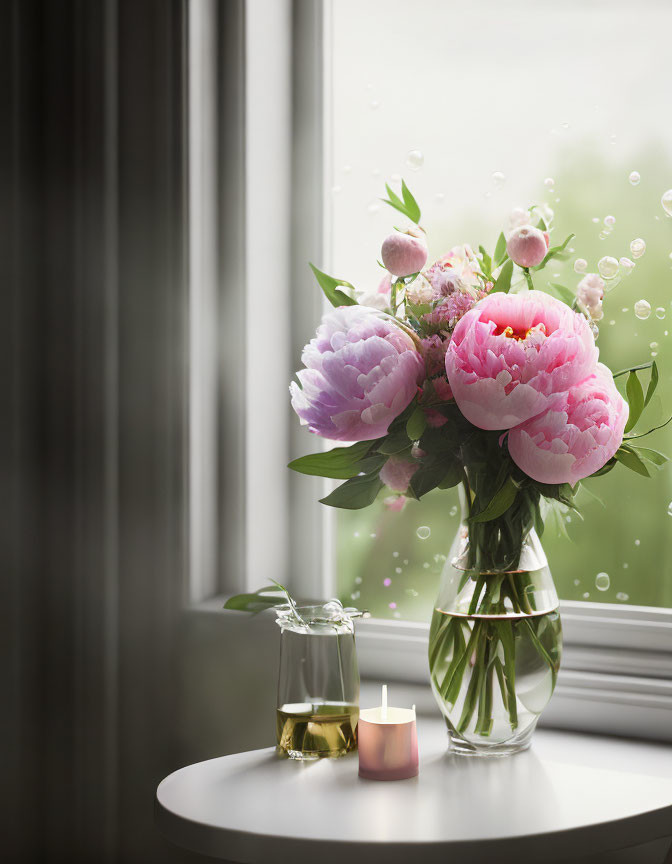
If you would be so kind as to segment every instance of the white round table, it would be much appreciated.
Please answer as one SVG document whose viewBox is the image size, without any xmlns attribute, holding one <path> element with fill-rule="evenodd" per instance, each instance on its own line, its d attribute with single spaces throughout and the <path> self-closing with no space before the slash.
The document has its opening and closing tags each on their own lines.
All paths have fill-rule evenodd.
<svg viewBox="0 0 672 864">
<path fill-rule="evenodd" d="M 473 862 L 477 864 L 571 861 L 582 855 L 634 846 L 672 835 L 672 746 L 538 729 L 531 750 L 509 758 L 481 759 L 446 755 L 446 733 L 439 721 L 419 719 L 420 775 L 408 781 L 380 782 L 359 779 L 357 754 L 340 759 L 301 763 L 278 758 L 272 748 L 231 755 L 185 767 L 164 779 L 157 789 L 156 812 L 157 825 L 169 840 L 190 850 L 235 862 L 315 864 L 423 862 Z"/>
</svg>

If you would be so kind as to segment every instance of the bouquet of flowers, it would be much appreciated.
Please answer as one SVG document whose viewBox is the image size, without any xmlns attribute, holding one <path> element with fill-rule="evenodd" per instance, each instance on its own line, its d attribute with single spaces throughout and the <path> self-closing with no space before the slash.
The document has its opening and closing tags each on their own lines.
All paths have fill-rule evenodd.
<svg viewBox="0 0 672 864">
<path fill-rule="evenodd" d="M 548 570 L 538 541 L 549 506 L 576 509 L 575 496 L 583 479 L 603 475 L 619 465 L 646 477 L 667 458 L 640 443 L 650 431 L 633 431 L 658 385 L 656 360 L 613 373 L 598 359 L 597 322 L 601 319 L 605 284 L 599 274 L 584 274 L 575 289 L 546 281 L 543 270 L 553 259 L 567 257 L 571 235 L 555 246 L 550 241 L 551 226 L 539 208 L 518 211 L 510 231 L 500 234 L 492 255 L 483 247 L 456 246 L 430 265 L 419 205 L 402 180 L 400 196 L 387 185 L 387 203 L 409 220 L 409 228 L 394 231 L 382 244 L 381 257 L 385 274 L 376 292 L 360 290 L 313 267 L 314 275 L 334 309 L 326 315 L 302 356 L 304 367 L 290 387 L 293 408 L 312 433 L 349 445 L 298 458 L 289 465 L 296 471 L 345 481 L 321 501 L 328 506 L 355 509 L 365 507 L 383 493 L 387 507 L 397 509 L 437 488 L 462 487 L 466 519 L 446 568 L 451 571 L 451 599 L 438 603 L 430 637 L 430 662 L 433 685 L 452 731 L 488 737 L 493 733 L 493 680 L 498 680 L 507 729 L 497 739 L 502 742 L 519 729 L 521 708 L 516 690 L 523 636 L 548 670 L 551 693 L 559 664 L 559 624 L 551 626 L 546 617 L 558 597 L 539 575 Z M 617 271 L 631 272 L 633 261 L 615 261 Z M 624 399 L 614 379 L 626 375 Z M 557 629 L 554 639 L 543 633 Z"/>
</svg>

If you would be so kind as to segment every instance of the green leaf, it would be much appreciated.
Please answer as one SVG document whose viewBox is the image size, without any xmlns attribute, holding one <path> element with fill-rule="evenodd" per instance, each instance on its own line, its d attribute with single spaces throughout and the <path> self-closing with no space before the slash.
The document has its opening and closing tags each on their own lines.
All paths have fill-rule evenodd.
<svg viewBox="0 0 672 864">
<path fill-rule="evenodd" d="M 568 287 L 555 283 L 550 283 L 549 281 L 548 286 L 552 289 L 552 293 L 559 299 L 571 307 L 576 299 L 575 293 Z"/>
<path fill-rule="evenodd" d="M 459 462 L 455 461 L 450 464 L 450 466 L 445 475 L 437 485 L 437 487 L 443 490 L 455 487 L 461 482 L 463 474 L 462 473 L 462 468 Z"/>
<path fill-rule="evenodd" d="M 647 407 L 657 387 L 659 379 L 659 374 L 656 361 L 653 361 L 651 368 L 651 372 L 650 379 L 645 398 L 644 407 Z"/>
<path fill-rule="evenodd" d="M 623 465 L 633 471 L 645 477 L 651 476 L 646 466 L 642 460 L 634 451 L 627 447 L 623 446 L 616 451 L 615 458 Z"/>
<path fill-rule="evenodd" d="M 407 209 L 410 219 L 417 224 L 419 224 L 421 213 L 420 208 L 407 186 L 404 180 L 402 178 L 401 186 L 403 199 Z"/>
<path fill-rule="evenodd" d="M 644 407 L 644 396 L 641 384 L 635 371 L 630 371 L 626 385 L 626 391 L 629 408 L 629 416 L 625 428 L 626 433 L 635 426 L 640 417 Z"/>
<path fill-rule="evenodd" d="M 541 270 L 552 258 L 560 257 L 569 243 L 574 238 L 575 234 L 569 234 L 562 244 L 550 248 L 541 263 L 533 268 L 532 269 L 536 271 Z"/>
<path fill-rule="evenodd" d="M 254 593 L 244 593 L 232 596 L 225 603 L 223 608 L 231 610 L 257 613 L 281 604 L 285 604 L 287 601 L 285 596 L 279 593 L 276 597 Z"/>
<path fill-rule="evenodd" d="M 665 422 L 646 431 L 646 432 L 624 436 L 625 439 L 629 441 L 645 437 L 654 432 L 666 427 L 670 423 L 672 422 L 672 416 L 670 416 Z"/>
<path fill-rule="evenodd" d="M 389 434 L 383 439 L 381 444 L 376 448 L 378 453 L 389 455 L 394 455 L 408 448 L 411 444 L 405 428 L 401 428 Z"/>
<path fill-rule="evenodd" d="M 631 367 L 620 370 L 612 375 L 613 378 L 617 378 L 630 372 L 643 370 L 651 368 L 654 365 L 655 361 L 648 361 L 648 362 Z"/>
<path fill-rule="evenodd" d="M 488 503 L 485 508 L 469 521 L 477 523 L 486 522 L 497 518 L 507 511 L 514 501 L 519 489 L 518 483 L 510 475 Z"/>
<path fill-rule="evenodd" d="M 482 245 L 479 245 L 479 251 L 482 257 L 481 264 L 481 268 L 488 281 L 491 277 L 492 265 L 492 260 L 490 256 Z"/>
<path fill-rule="evenodd" d="M 427 422 L 425 414 L 423 410 L 420 406 L 417 406 L 409 418 L 406 425 L 406 434 L 411 441 L 415 441 L 419 439 L 427 426 Z"/>
<path fill-rule="evenodd" d="M 633 450 L 641 458 L 651 462 L 657 466 L 661 466 L 669 461 L 669 457 L 659 451 L 653 449 L 633 446 L 628 448 Z"/>
<path fill-rule="evenodd" d="M 507 294 L 510 289 L 512 275 L 513 273 L 513 263 L 511 260 L 507 260 L 503 266 L 493 288 L 492 288 L 490 293 L 502 292 Z"/>
<path fill-rule="evenodd" d="M 373 441 L 362 441 L 347 447 L 338 447 L 326 452 L 321 452 L 307 455 L 296 459 L 289 463 L 288 467 L 293 470 L 302 474 L 325 477 L 336 479 L 346 479 L 354 477 L 360 473 L 362 469 L 357 465 L 367 454 L 373 445 Z"/>
<path fill-rule="evenodd" d="M 501 232 L 498 238 L 495 249 L 494 256 L 494 260 L 495 266 L 499 266 L 504 260 L 507 254 L 506 249 L 506 238 L 503 232 Z"/>
<path fill-rule="evenodd" d="M 328 496 L 320 500 L 323 504 L 334 507 L 353 510 L 362 509 L 372 504 L 383 486 L 377 472 L 371 474 L 363 475 L 351 478 L 331 492 Z"/>
<path fill-rule="evenodd" d="M 403 200 L 395 193 L 387 183 L 385 187 L 388 195 L 388 199 L 381 199 L 385 203 L 397 210 L 418 225 L 421 216 L 421 212 L 419 207 L 413 196 L 403 180 L 402 181 L 402 192 Z"/>
<path fill-rule="evenodd" d="M 336 279 L 321 271 L 310 262 L 310 266 L 319 284 L 330 303 L 335 307 L 347 305 L 358 305 L 356 300 L 338 289 L 337 286 L 342 286 L 354 289 L 352 284 L 344 280 Z"/>
</svg>

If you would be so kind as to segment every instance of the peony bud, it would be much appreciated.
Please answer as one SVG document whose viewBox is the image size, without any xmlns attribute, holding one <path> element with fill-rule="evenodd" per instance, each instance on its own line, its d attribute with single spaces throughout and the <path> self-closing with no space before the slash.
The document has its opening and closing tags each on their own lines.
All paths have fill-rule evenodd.
<svg viewBox="0 0 672 864">
<path fill-rule="evenodd" d="M 507 253 L 514 263 L 521 267 L 534 267 L 542 262 L 547 252 L 547 241 L 542 231 L 530 225 L 523 225 L 510 233 L 507 243 Z"/>
<path fill-rule="evenodd" d="M 426 244 L 420 233 L 405 233 L 395 232 L 387 237 L 382 244 L 381 255 L 383 264 L 390 273 L 397 277 L 404 277 L 420 271 L 426 262 L 428 253 Z"/>
</svg>

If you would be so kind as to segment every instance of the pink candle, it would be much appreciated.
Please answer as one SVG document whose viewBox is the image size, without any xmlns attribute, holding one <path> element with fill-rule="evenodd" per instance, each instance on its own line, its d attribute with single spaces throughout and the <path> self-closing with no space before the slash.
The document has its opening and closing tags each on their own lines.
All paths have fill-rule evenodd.
<svg viewBox="0 0 672 864">
<path fill-rule="evenodd" d="M 360 710 L 358 730 L 359 776 L 375 780 L 398 780 L 413 777 L 418 774 L 418 755 L 417 732 L 415 709 L 392 708 L 387 706 L 387 686 L 383 684 L 382 705 L 378 708 Z"/>
</svg>

